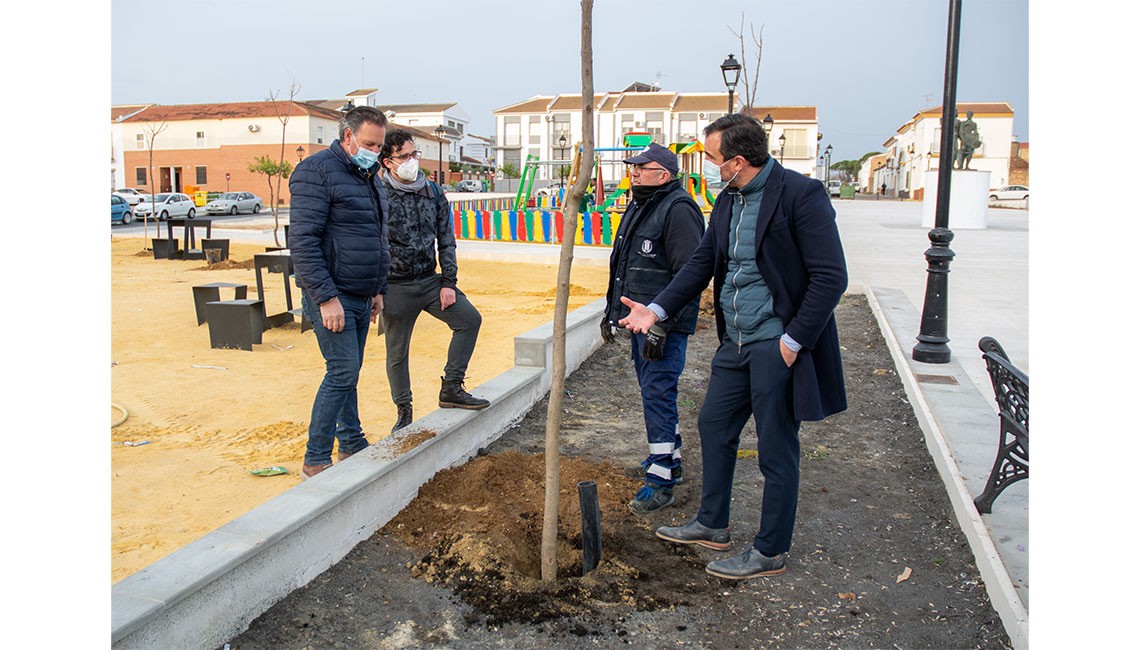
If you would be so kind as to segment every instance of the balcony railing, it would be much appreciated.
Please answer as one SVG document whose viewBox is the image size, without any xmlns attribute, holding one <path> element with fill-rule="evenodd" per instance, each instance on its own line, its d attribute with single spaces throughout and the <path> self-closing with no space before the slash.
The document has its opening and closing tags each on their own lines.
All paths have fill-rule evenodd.
<svg viewBox="0 0 1140 650">
<path fill-rule="evenodd" d="M 784 159 L 809 159 L 814 157 L 814 151 L 807 145 L 785 145 L 783 153 Z M 780 158 L 780 147 L 778 142 L 771 149 L 771 155 Z"/>
</svg>

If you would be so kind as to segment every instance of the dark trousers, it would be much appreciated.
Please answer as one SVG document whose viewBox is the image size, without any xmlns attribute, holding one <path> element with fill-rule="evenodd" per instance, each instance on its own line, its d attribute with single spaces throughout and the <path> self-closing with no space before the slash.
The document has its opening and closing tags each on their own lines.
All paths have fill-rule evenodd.
<svg viewBox="0 0 1140 650">
<path fill-rule="evenodd" d="M 644 463 L 646 471 L 646 483 L 671 487 L 676 483 L 673 475 L 680 463 L 681 436 L 678 430 L 678 413 L 677 409 L 678 379 L 684 368 L 688 338 L 687 334 L 668 333 L 661 360 L 646 360 L 640 354 L 645 335 L 631 334 L 631 355 L 641 391 L 644 418 L 649 448 L 649 454 Z"/>
<path fill-rule="evenodd" d="M 726 528 L 729 524 L 731 492 L 741 432 L 749 417 L 754 417 L 757 433 L 757 449 L 764 486 L 759 530 L 754 539 L 754 547 L 764 555 L 771 556 L 789 551 L 798 499 L 800 445 L 798 436 L 799 424 L 793 417 L 790 389 L 791 369 L 783 362 L 777 338 L 748 344 L 741 347 L 731 341 L 723 342 L 714 356 L 706 397 L 699 416 L 698 423 L 703 459 L 703 479 L 701 503 L 698 519 L 703 525 L 714 528 Z"/>
<path fill-rule="evenodd" d="M 449 326 L 452 334 L 443 376 L 448 381 L 462 381 L 474 351 L 481 323 L 481 316 L 462 291 L 456 288 L 456 302 L 445 310 L 441 306 L 439 294 L 442 287 L 442 275 L 437 274 L 407 281 L 389 282 L 389 290 L 385 295 L 382 313 L 386 351 L 386 371 L 393 401 L 398 405 L 412 402 L 412 395 L 408 361 L 411 338 L 416 321 L 422 312 L 426 312 Z"/>
</svg>

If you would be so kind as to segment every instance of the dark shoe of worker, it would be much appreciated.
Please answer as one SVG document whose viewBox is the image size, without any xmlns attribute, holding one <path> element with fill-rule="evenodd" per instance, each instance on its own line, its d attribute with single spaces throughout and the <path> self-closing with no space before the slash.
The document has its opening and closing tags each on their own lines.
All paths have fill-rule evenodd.
<svg viewBox="0 0 1140 650">
<path fill-rule="evenodd" d="M 448 380 L 441 377 L 442 385 L 439 397 L 439 407 L 444 408 L 457 408 L 473 410 L 479 410 L 489 407 L 490 401 L 475 397 L 466 391 L 463 380 Z"/>
<path fill-rule="evenodd" d="M 413 413 L 412 404 L 409 402 L 405 404 L 397 404 L 397 418 L 395 423 L 392 428 L 392 433 L 409 425 L 413 419 Z"/>
<path fill-rule="evenodd" d="M 751 547 L 741 554 L 731 557 L 710 562 L 706 567 L 706 572 L 717 577 L 732 580 L 737 580 L 782 574 L 786 571 L 786 553 L 781 553 L 773 557 L 768 557 Z"/>
<path fill-rule="evenodd" d="M 302 471 L 302 475 L 303 479 L 312 477 L 333 466 L 331 462 L 326 464 L 314 465 L 303 464 Z"/>
<path fill-rule="evenodd" d="M 639 465 L 627 467 L 623 471 L 624 476 L 634 479 L 644 479 L 645 477 L 648 465 L 647 461 L 642 461 Z M 677 468 L 673 470 L 672 475 L 674 484 L 681 484 L 683 481 L 683 468 L 679 463 Z"/>
<path fill-rule="evenodd" d="M 629 504 L 631 509 L 638 514 L 647 514 L 665 507 L 674 503 L 674 497 L 672 488 L 663 486 L 656 486 L 645 484 L 638 492 L 633 500 Z"/>
<path fill-rule="evenodd" d="M 688 545 L 693 544 L 720 551 L 727 550 L 732 546 L 730 531 L 726 528 L 720 529 L 709 528 L 701 524 L 695 517 L 692 521 L 682 526 L 674 527 L 659 527 L 655 534 L 660 538 L 676 543 Z"/>
</svg>

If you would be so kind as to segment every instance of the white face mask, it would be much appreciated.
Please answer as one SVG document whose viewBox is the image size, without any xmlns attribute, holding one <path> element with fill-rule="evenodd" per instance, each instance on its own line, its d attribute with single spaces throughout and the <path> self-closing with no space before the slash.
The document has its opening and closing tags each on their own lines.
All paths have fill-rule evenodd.
<svg viewBox="0 0 1140 650">
<path fill-rule="evenodd" d="M 726 161 L 719 166 L 705 158 L 702 163 L 702 172 L 708 185 L 716 187 L 727 185 L 735 179 L 739 172 L 735 173 L 731 178 L 726 180 L 722 178 L 721 173 L 722 168 L 730 161 Z"/>
<path fill-rule="evenodd" d="M 413 157 L 405 161 L 397 167 L 395 173 L 401 179 L 407 182 L 413 182 L 418 178 L 419 170 L 419 161 Z"/>
</svg>

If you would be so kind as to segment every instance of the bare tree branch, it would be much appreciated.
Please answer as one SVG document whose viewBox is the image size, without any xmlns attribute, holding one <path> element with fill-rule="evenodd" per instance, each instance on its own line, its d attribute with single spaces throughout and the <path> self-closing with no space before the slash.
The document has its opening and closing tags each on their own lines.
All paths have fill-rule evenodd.
<svg viewBox="0 0 1140 650">
<path fill-rule="evenodd" d="M 581 0 L 582 143 L 580 151 L 576 152 L 571 171 L 575 175 L 563 201 L 563 231 L 556 292 L 555 311 L 553 323 L 552 380 L 548 405 L 545 444 L 545 494 L 540 566 L 542 583 L 554 583 L 557 578 L 557 555 L 558 513 L 560 486 L 558 443 L 561 423 L 562 400 L 565 388 L 566 370 L 566 328 L 572 261 L 578 223 L 578 209 L 592 176 L 594 153 L 594 98 L 592 44 L 592 18 L 593 0 Z"/>
<path fill-rule="evenodd" d="M 156 237 L 160 239 L 161 233 L 157 210 L 153 161 L 155 141 L 158 135 L 167 129 L 168 124 L 164 119 L 159 125 L 151 122 L 147 122 L 143 124 L 144 136 L 148 151 L 148 179 L 150 187 L 151 203 L 151 216 L 155 217 L 156 229 Z M 144 215 L 144 251 L 146 248 L 145 239 L 149 224 L 148 215 Z"/>
<path fill-rule="evenodd" d="M 740 76 L 744 86 L 742 112 L 748 113 L 755 105 L 758 88 L 758 76 L 762 58 L 763 42 L 762 36 L 763 24 L 758 37 L 754 26 L 750 21 L 749 26 L 753 42 L 756 48 L 755 66 L 753 72 L 751 82 L 749 78 L 749 72 L 747 50 L 744 35 L 745 14 L 741 13 L 741 23 L 739 31 L 735 30 L 730 26 L 725 26 L 740 41 L 740 56 L 741 72 Z"/>
<path fill-rule="evenodd" d="M 276 99 L 279 93 L 271 90 L 268 99 L 272 106 L 277 119 L 281 122 L 282 128 L 281 145 L 278 163 L 278 168 L 283 170 L 285 162 L 286 129 L 290 118 L 290 111 L 295 98 L 299 94 L 300 86 L 292 76 L 289 91 L 289 99 L 283 108 Z M 278 232 L 280 228 L 279 218 L 280 186 L 283 174 L 278 174 L 277 179 L 276 192 L 270 185 L 270 200 L 275 226 L 273 230 L 275 246 L 281 247 Z"/>
</svg>

